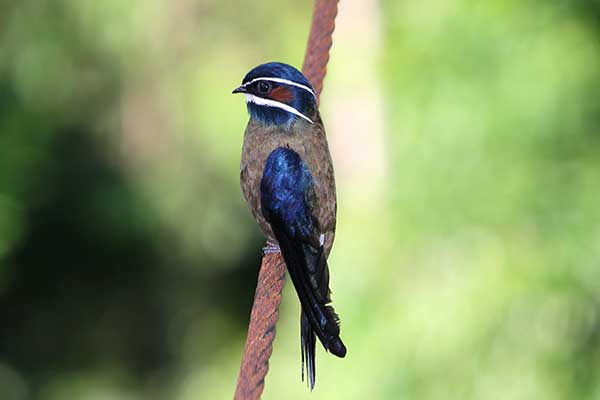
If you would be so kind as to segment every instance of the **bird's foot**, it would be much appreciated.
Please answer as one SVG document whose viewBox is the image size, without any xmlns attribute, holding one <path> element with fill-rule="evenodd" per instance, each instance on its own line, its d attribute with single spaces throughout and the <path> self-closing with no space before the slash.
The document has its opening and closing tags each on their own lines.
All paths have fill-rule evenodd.
<svg viewBox="0 0 600 400">
<path fill-rule="evenodd" d="M 280 253 L 280 249 L 278 245 L 271 243 L 267 243 L 267 245 L 262 248 L 262 252 L 263 256 L 268 254 L 279 253 Z"/>
</svg>

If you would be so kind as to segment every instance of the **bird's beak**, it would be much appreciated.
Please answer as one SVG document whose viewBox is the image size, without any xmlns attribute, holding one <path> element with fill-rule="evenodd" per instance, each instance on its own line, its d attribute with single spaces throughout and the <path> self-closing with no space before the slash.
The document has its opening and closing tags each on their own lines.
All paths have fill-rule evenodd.
<svg viewBox="0 0 600 400">
<path fill-rule="evenodd" d="M 243 86 L 241 86 L 237 88 L 232 91 L 232 94 L 241 93 L 247 93 L 247 91 L 245 87 Z"/>
</svg>

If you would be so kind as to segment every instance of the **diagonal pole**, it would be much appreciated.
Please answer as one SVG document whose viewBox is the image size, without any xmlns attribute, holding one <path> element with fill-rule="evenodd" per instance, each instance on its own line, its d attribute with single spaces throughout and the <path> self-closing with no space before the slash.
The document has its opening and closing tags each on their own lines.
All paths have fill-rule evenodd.
<svg viewBox="0 0 600 400">
<path fill-rule="evenodd" d="M 259 399 L 264 389 L 265 379 L 269 366 L 268 362 L 272 351 L 272 346 L 275 336 L 275 329 L 278 318 L 278 312 L 281 301 L 281 293 L 284 285 L 285 265 L 280 253 L 273 253 L 264 255 L 260 268 L 254 301 L 251 313 L 244 353 L 239 373 L 234 400 L 255 400 Z M 311 27 L 302 71 L 312 84 L 319 99 L 322 89 L 334 31 L 338 0 L 316 0 L 313 14 Z"/>
</svg>

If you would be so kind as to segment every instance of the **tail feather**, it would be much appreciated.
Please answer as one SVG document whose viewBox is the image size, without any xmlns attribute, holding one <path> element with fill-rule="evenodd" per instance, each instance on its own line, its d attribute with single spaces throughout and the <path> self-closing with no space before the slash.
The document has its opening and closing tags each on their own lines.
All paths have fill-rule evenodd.
<svg viewBox="0 0 600 400">
<path fill-rule="evenodd" d="M 339 318 L 331 305 L 326 304 L 330 302 L 328 285 L 318 285 L 324 280 L 323 275 L 327 274 L 326 283 L 328 283 L 328 269 L 321 249 L 317 250 L 308 244 L 290 240 L 288 236 L 274 228 L 289 273 L 297 292 L 305 315 L 310 323 L 312 329 L 322 343 L 326 350 L 339 357 L 345 357 L 346 349 L 340 338 Z M 312 270 L 320 272 L 320 276 L 314 276 L 308 272 Z"/>
<path fill-rule="evenodd" d="M 301 342 L 302 364 L 302 379 L 304 382 L 304 373 L 306 369 L 307 383 L 311 390 L 314 389 L 316 372 L 315 355 L 316 336 L 306 314 L 303 310 L 301 316 Z"/>
<path fill-rule="evenodd" d="M 326 350 L 339 357 L 345 357 L 346 349 L 340 337 L 339 318 L 330 304 L 329 285 L 329 274 L 326 259 L 323 253 L 323 248 L 317 249 L 307 242 L 291 239 L 279 223 L 271 223 L 278 242 L 290 276 L 299 298 L 302 310 L 301 327 L 301 340 L 303 368 L 306 364 L 307 380 L 308 384 L 311 389 L 315 386 L 315 352 L 316 336 L 320 341 Z"/>
</svg>

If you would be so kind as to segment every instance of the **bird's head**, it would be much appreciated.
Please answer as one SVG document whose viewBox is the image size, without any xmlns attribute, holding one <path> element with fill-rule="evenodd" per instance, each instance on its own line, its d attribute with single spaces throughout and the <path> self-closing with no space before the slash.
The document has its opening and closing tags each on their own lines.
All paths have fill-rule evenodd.
<svg viewBox="0 0 600 400">
<path fill-rule="evenodd" d="M 251 118 L 270 125 L 288 125 L 297 120 L 302 120 L 308 123 L 314 123 L 317 109 L 316 94 L 311 84 L 301 72 L 289 65 L 276 62 L 271 62 L 254 67 L 244 78 L 241 86 L 235 89 L 232 93 L 244 93 L 246 97 L 247 108 Z"/>
</svg>

